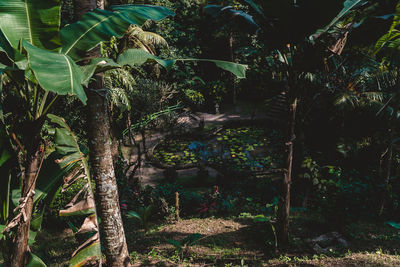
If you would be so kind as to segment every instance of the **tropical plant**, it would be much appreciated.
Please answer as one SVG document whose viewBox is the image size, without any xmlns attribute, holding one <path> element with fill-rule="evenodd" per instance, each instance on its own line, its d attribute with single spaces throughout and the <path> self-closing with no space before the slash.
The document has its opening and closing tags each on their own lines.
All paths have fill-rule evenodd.
<svg viewBox="0 0 400 267">
<path fill-rule="evenodd" d="M 147 232 L 149 224 L 149 220 L 153 209 L 153 205 L 151 204 L 147 206 L 140 207 L 137 212 L 133 211 L 130 211 L 126 213 L 127 218 L 132 218 L 138 221 L 140 225 L 144 230 L 146 232 Z"/>
<path fill-rule="evenodd" d="M 1 159 L 0 170 L 2 175 L 0 181 L 2 185 L 0 192 L 0 208 L 1 206 L 0 215 L 0 250 L 2 254 L 6 261 L 8 256 L 11 249 L 10 242 L 11 240 L 7 233 L 2 233 L 6 228 L 6 226 L 10 220 L 12 215 L 12 204 L 11 200 L 12 192 L 12 187 L 16 180 L 15 173 L 13 176 L 13 168 L 17 167 L 16 164 L 16 158 L 17 157 L 13 156 L 14 152 L 8 138 L 7 139 L 5 128 L 3 127 L 0 132 L 2 134 L 1 141 L 2 139 L 1 150 Z"/>
<path fill-rule="evenodd" d="M 56 162 L 62 170 L 66 170 L 64 181 L 64 185 L 57 190 L 57 193 L 64 191 L 84 178 L 84 185 L 81 190 L 77 193 L 67 205 L 65 209 L 59 211 L 60 216 L 87 216 L 83 224 L 75 234 L 90 234 L 90 238 L 73 253 L 70 262 L 70 266 L 82 266 L 86 261 L 95 259 L 101 261 L 101 257 L 100 242 L 98 226 L 98 218 L 95 207 L 94 194 L 89 174 L 89 168 L 87 160 L 87 149 L 79 144 L 77 138 L 63 119 L 49 113 L 48 117 L 52 125 L 54 125 L 54 142 L 56 151 L 58 155 Z"/>
<path fill-rule="evenodd" d="M 400 230 L 400 224 L 395 222 L 389 221 L 391 222 L 386 222 L 386 224 L 387 224 L 394 228 L 398 230 Z"/>
<path fill-rule="evenodd" d="M 308 73 L 317 70 L 322 63 L 307 59 L 308 50 L 312 49 L 320 53 L 320 51 L 311 46 L 312 43 L 325 41 L 325 47 L 330 48 L 331 53 L 341 54 L 345 45 L 348 32 L 355 26 L 357 22 L 362 23 L 365 17 L 359 16 L 353 11 L 357 8 L 365 8 L 367 1 L 361 0 L 348 0 L 343 3 L 343 7 L 338 14 L 333 13 L 339 8 L 337 1 L 325 1 L 323 9 L 331 8 L 330 12 L 324 12 L 325 18 L 316 18 L 312 26 L 318 25 L 323 28 L 312 35 L 313 29 L 301 18 L 312 15 L 315 10 L 322 9 L 320 1 L 309 1 L 307 10 L 302 9 L 302 3 L 295 1 L 282 1 L 276 2 L 264 1 L 242 0 L 242 4 L 246 4 L 253 10 L 258 24 L 262 29 L 260 37 L 265 46 L 274 52 L 266 59 L 270 62 L 272 76 L 277 78 L 280 89 L 277 95 L 282 96 L 285 104 L 283 109 L 276 105 L 282 104 L 275 101 L 274 109 L 282 111 L 279 115 L 284 117 L 287 123 L 286 136 L 286 148 L 287 156 L 279 205 L 277 231 L 279 245 L 287 245 L 289 240 L 290 186 L 292 179 L 292 172 L 296 124 L 299 120 L 298 104 L 305 102 L 303 97 L 306 93 L 304 79 Z M 325 51 L 312 58 L 323 62 Z M 347 28 L 343 26 L 346 20 L 352 22 Z M 330 23 L 323 21 L 335 15 Z M 310 41 L 304 43 L 306 38 Z M 270 35 L 274 36 L 271 41 Z M 310 97 L 312 100 L 315 95 Z"/>
<path fill-rule="evenodd" d="M 255 216 L 253 219 L 254 222 L 268 223 L 270 226 L 273 234 L 274 240 L 274 241 L 273 245 L 276 250 L 278 247 L 278 241 L 276 229 L 275 227 L 277 214 L 278 212 L 278 200 L 276 197 L 273 202 L 269 204 L 266 204 L 266 207 L 270 214 L 268 215 L 260 214 Z"/>
<path fill-rule="evenodd" d="M 167 67 L 177 60 L 161 60 L 143 51 L 129 50 L 118 58 L 119 66 L 116 62 L 106 59 L 96 58 L 80 68 L 75 62 L 87 59 L 87 51 L 114 36 L 121 37 L 131 24 L 141 25 L 148 19 L 158 20 L 173 14 L 167 9 L 160 7 L 133 5 L 123 7 L 117 6 L 111 11 L 96 9 L 85 14 L 80 21 L 70 24 L 59 30 L 60 24 L 60 6 L 58 0 L 51 0 L 44 2 L 14 0 L 12 1 L 0 1 L 0 28 L 3 37 L 0 42 L 2 48 L 1 55 L 2 70 L 13 83 L 14 87 L 18 89 L 27 109 L 22 111 L 23 115 L 15 112 L 12 117 L 24 122 L 24 130 L 16 133 L 14 128 L 10 133 L 16 135 L 15 143 L 25 145 L 20 148 L 26 156 L 23 162 L 26 166 L 21 197 L 26 205 L 20 206 L 21 214 L 27 215 L 14 218 L 12 225 L 16 226 L 12 258 L 12 266 L 20 266 L 26 263 L 27 242 L 31 215 L 33 208 L 33 194 L 45 148 L 41 132 L 47 114 L 59 95 L 75 95 L 85 104 L 87 99 L 83 86 L 89 85 L 90 79 L 93 75 L 110 68 L 118 68 L 127 64 L 142 64 L 150 59 L 157 60 Z M 214 63 L 224 69 L 229 69 L 243 77 L 245 66 L 225 62 L 215 61 Z M 96 182 L 108 169 L 93 168 L 100 173 L 92 173 Z M 111 263 L 114 256 L 113 249 L 109 248 L 105 252 Z M 112 219 L 103 212 L 104 219 L 101 226 L 107 229 L 107 218 Z M 109 125 L 98 120 L 91 126 L 96 130 L 98 125 Z M 100 207 L 109 205 L 108 199 L 100 202 Z M 98 151 L 91 149 L 95 160 Z M 123 231 L 118 231 L 114 234 L 123 235 Z M 114 210 L 119 213 L 119 204 Z M 93 166 L 104 166 L 92 162 Z M 120 240 L 117 238 L 111 238 L 107 240 Z M 96 136 L 92 136 L 92 140 L 97 140 Z M 92 114 L 98 114 L 98 109 Z"/>
<path fill-rule="evenodd" d="M 256 33 L 260 28 L 258 24 L 254 20 L 251 15 L 241 10 L 238 10 L 231 6 L 209 5 L 204 7 L 204 12 L 216 21 L 215 25 L 218 25 L 218 31 L 223 32 L 227 30 L 229 33 L 229 42 L 230 60 L 235 62 L 234 53 L 234 31 L 241 32 L 250 33 Z M 236 84 L 234 77 L 233 78 L 232 94 L 233 96 L 233 103 L 236 103 L 236 97 L 237 93 Z"/>
<path fill-rule="evenodd" d="M 174 246 L 176 250 L 176 251 L 179 255 L 180 260 L 183 260 L 185 255 L 188 253 L 190 246 L 192 246 L 196 244 L 199 241 L 204 238 L 201 234 L 197 233 L 193 233 L 195 234 L 191 234 L 186 237 L 181 241 L 174 240 L 170 239 L 167 239 L 167 242 Z"/>
</svg>

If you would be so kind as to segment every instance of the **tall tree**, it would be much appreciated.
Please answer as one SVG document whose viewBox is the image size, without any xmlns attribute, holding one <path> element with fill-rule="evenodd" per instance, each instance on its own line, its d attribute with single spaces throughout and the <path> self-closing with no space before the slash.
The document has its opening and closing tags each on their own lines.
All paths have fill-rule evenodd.
<svg viewBox="0 0 400 267">
<path fill-rule="evenodd" d="M 367 3 L 376 1 L 356 0 L 336 1 L 331 0 L 327 1 L 308 0 L 294 1 L 290 0 L 274 1 L 248 0 L 240 0 L 243 4 L 247 4 L 253 11 L 262 30 L 259 37 L 264 45 L 275 52 L 279 61 L 277 65 L 282 65 L 280 70 L 281 76 L 282 95 L 287 99 L 288 108 L 287 119 L 286 161 L 281 193 L 279 200 L 277 234 L 279 246 L 286 246 L 289 242 L 289 221 L 293 160 L 295 140 L 296 124 L 299 120 L 296 115 L 304 100 L 303 88 L 300 83 L 300 74 L 317 69 L 324 56 L 316 54 L 322 50 L 311 46 L 318 38 L 318 43 L 328 48 L 332 52 L 338 54 L 342 52 L 348 33 L 356 23 L 343 27 L 341 23 L 352 14 L 356 22 L 364 21 L 351 13 L 356 8 L 365 7 Z M 344 29 L 344 35 L 334 36 L 332 28 Z M 312 41 L 305 47 L 304 39 Z M 309 57 L 303 51 L 312 51 Z M 310 36 L 316 29 L 321 28 L 314 35 Z M 339 9 L 342 5 L 343 1 L 343 9 Z M 322 44 L 321 40 L 327 41 Z"/>
<path fill-rule="evenodd" d="M 108 266 L 129 266 L 130 262 L 120 209 L 117 185 L 116 181 L 109 138 L 110 134 L 110 128 L 108 110 L 108 104 L 106 98 L 106 92 L 104 88 L 104 80 L 102 74 L 97 74 L 94 81 L 90 83 L 87 91 L 88 99 L 88 127 L 89 147 L 90 153 L 89 160 L 91 171 L 91 177 L 96 181 L 96 195 L 97 211 L 101 219 L 100 228 L 100 233 L 105 250 L 106 260 Z M 78 20 L 87 12 L 96 8 L 104 9 L 104 1 L 100 0 L 83 0 L 85 1 L 74 0 L 75 19 Z M 100 57 L 100 50 L 98 46 L 90 54 L 95 57 Z"/>
</svg>

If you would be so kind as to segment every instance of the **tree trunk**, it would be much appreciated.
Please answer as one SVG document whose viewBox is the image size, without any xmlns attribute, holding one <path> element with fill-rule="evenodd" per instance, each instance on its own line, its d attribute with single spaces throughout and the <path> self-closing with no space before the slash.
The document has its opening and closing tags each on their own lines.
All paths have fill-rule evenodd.
<svg viewBox="0 0 400 267">
<path fill-rule="evenodd" d="M 279 246 L 284 246 L 288 245 L 289 241 L 289 225 L 290 203 L 290 193 L 292 173 L 293 157 L 293 143 L 295 139 L 295 124 L 296 120 L 297 98 L 290 107 L 290 118 L 288 126 L 288 139 L 286 144 L 287 148 L 287 155 L 286 168 L 282 185 L 281 195 L 279 200 L 278 209 L 277 228 L 277 232 L 278 242 Z"/>
<path fill-rule="evenodd" d="M 109 139 L 109 129 L 108 106 L 106 99 L 96 91 L 90 90 L 88 97 L 89 121 L 89 140 L 91 176 L 96 182 L 96 201 L 98 214 L 101 219 L 100 228 L 101 237 L 105 250 L 107 266 L 128 266 L 130 261 L 122 221 L 119 202 L 117 185 L 114 170 Z M 99 74 L 96 78 L 96 84 L 92 84 L 96 88 L 101 88 L 102 84 L 102 78 Z"/>
<path fill-rule="evenodd" d="M 89 161 L 91 169 L 91 177 L 96 181 L 96 209 L 101 220 L 100 227 L 101 240 L 104 246 L 107 266 L 130 266 L 130 261 L 123 226 L 118 196 L 118 192 L 109 139 L 110 130 L 107 100 L 103 92 L 104 86 L 103 76 L 99 73 L 89 87 L 92 89 L 88 91 L 88 130 L 90 156 Z M 75 0 L 76 19 L 78 19 L 86 12 L 97 7 L 104 8 L 104 2 L 97 0 L 87 0 L 81 1 Z M 99 50 L 93 52 L 99 54 Z"/>
<path fill-rule="evenodd" d="M 16 228 L 13 244 L 10 267 L 19 267 L 26 266 L 28 258 L 28 251 L 29 253 L 28 242 L 31 219 L 33 211 L 33 200 L 37 177 L 40 170 L 41 160 L 43 156 L 42 140 L 40 136 L 40 129 L 31 142 L 31 145 L 27 149 L 27 155 L 24 175 L 22 178 L 22 185 L 21 198 L 23 199 L 27 198 L 26 205 L 22 208 L 21 212 L 25 213 L 25 216 L 20 217 L 19 222 Z"/>
<path fill-rule="evenodd" d="M 232 98 L 233 104 L 236 104 L 237 96 L 236 97 L 237 92 L 236 87 L 236 77 L 233 73 L 232 76 L 232 92 L 233 94 Z M 232 29 L 230 32 L 229 45 L 231 61 L 234 62 L 234 56 L 233 45 L 234 41 L 233 32 Z"/>
<path fill-rule="evenodd" d="M 390 182 L 391 172 L 393 157 L 393 149 L 394 131 L 393 129 L 389 129 L 390 133 L 390 137 L 389 142 L 390 140 L 389 146 L 387 152 L 387 161 L 386 172 L 384 181 L 385 185 L 381 199 L 381 204 L 379 210 L 379 216 L 382 216 L 383 213 L 385 208 L 386 200 L 387 196 L 390 192 L 389 187 Z M 380 171 L 380 175 L 382 173 L 381 169 Z M 380 169 L 382 168 L 380 165 Z"/>
</svg>

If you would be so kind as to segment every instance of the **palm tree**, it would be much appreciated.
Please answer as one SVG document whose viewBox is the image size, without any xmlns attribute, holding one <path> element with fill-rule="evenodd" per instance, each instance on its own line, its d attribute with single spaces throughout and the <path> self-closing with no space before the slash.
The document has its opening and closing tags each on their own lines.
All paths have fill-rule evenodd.
<svg viewBox="0 0 400 267">
<path fill-rule="evenodd" d="M 102 220 L 100 226 L 100 234 L 104 244 L 107 263 L 108 266 L 130 266 L 130 261 L 120 209 L 118 192 L 109 139 L 109 132 L 110 128 L 108 110 L 108 104 L 104 90 L 104 80 L 102 74 L 97 74 L 94 81 L 89 85 L 88 96 L 88 130 L 90 156 L 89 157 L 91 176 L 96 182 L 96 195 L 97 210 L 99 215 Z M 87 0 L 83 1 L 75 1 L 75 19 L 78 20 L 87 12 L 95 8 L 104 9 L 104 1 Z M 100 49 L 96 48 L 92 53 L 93 56 L 100 57 Z"/>
</svg>

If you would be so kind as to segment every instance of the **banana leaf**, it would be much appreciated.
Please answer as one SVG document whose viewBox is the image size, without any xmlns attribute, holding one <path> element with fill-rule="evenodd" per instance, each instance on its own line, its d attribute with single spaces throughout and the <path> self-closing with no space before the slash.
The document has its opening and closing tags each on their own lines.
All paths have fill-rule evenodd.
<svg viewBox="0 0 400 267">
<path fill-rule="evenodd" d="M 46 265 L 39 257 L 32 253 L 31 252 L 28 260 L 27 267 L 46 267 Z"/>
<path fill-rule="evenodd" d="M 23 44 L 28 53 L 28 63 L 41 87 L 45 90 L 53 92 L 62 95 L 76 95 L 85 104 L 87 98 L 81 83 L 83 79 L 83 75 L 80 69 L 70 57 L 66 55 L 39 48 L 32 45 L 25 41 L 24 40 Z"/>
<path fill-rule="evenodd" d="M 0 240 L 4 237 L 3 232 L 6 227 L 6 225 L 1 225 L 0 223 Z"/>
<path fill-rule="evenodd" d="M 60 0 L 48 0 L 44 1 L 38 0 L 0 0 L 0 28 L 3 34 L 10 44 L 15 50 L 19 50 L 20 40 L 23 39 L 40 48 L 52 50 L 57 50 L 61 45 L 59 37 L 60 19 Z"/>
<path fill-rule="evenodd" d="M 69 261 L 69 266 L 71 267 L 75 267 L 84 266 L 89 260 L 93 260 L 98 259 L 101 257 L 101 253 L 99 256 L 98 251 L 100 251 L 100 241 L 99 243 L 98 241 L 93 243 L 85 248 L 81 250 Z"/>
<path fill-rule="evenodd" d="M 166 68 L 169 71 L 173 65 L 178 61 L 186 62 L 190 61 L 195 62 L 195 61 L 199 62 L 209 62 L 213 63 L 218 67 L 222 69 L 230 72 L 239 78 L 246 78 L 246 73 L 247 65 L 240 64 L 232 62 L 218 60 L 202 59 L 162 59 L 143 50 L 139 49 L 128 49 L 117 58 L 117 63 L 121 65 L 128 65 L 132 66 L 137 65 L 141 65 L 149 61 L 154 61 Z"/>
<path fill-rule="evenodd" d="M 117 68 L 121 68 L 122 67 L 111 59 L 107 58 L 94 58 L 96 59 L 92 59 L 90 63 L 86 65 L 82 66 L 80 66 L 81 70 L 82 70 L 83 76 L 82 84 L 87 87 L 89 83 L 90 80 L 95 73 L 98 73 Z"/>
<path fill-rule="evenodd" d="M 86 56 L 86 52 L 92 49 L 102 42 L 108 40 L 112 37 L 122 37 L 131 24 L 141 25 L 149 19 L 156 20 L 160 20 L 168 16 L 172 16 L 175 14 L 167 8 L 163 7 L 146 5 L 126 5 L 122 6 L 115 6 L 112 11 L 96 9 L 83 15 L 82 19 L 65 27 L 60 31 L 62 46 L 62 53 L 68 55 L 73 59 L 78 61 L 82 59 Z"/>
<path fill-rule="evenodd" d="M 73 199 L 68 205 L 66 209 L 60 211 L 59 216 L 72 216 L 89 215 L 85 220 L 77 233 L 81 234 L 95 232 L 95 235 L 91 237 L 85 242 L 74 252 L 70 261 L 70 266 L 82 266 L 90 260 L 94 260 L 101 259 L 100 241 L 99 239 L 97 217 L 95 210 L 95 203 L 90 181 L 90 175 L 86 157 L 87 151 L 79 145 L 78 140 L 63 118 L 57 116 L 52 114 L 47 115 L 51 124 L 55 126 L 54 135 L 54 140 L 56 147 L 56 151 L 63 157 L 56 161 L 61 168 L 70 168 L 68 179 L 65 179 L 67 184 L 73 183 L 77 178 L 82 177 L 86 179 L 87 184 Z M 84 199 L 77 201 L 82 193 L 86 193 Z"/>
<path fill-rule="evenodd" d="M 320 29 L 310 37 L 313 40 L 317 38 L 323 34 L 327 32 L 335 25 L 343 19 L 352 11 L 356 8 L 365 4 L 369 1 L 366 0 L 346 0 L 343 5 L 343 8 L 338 14 L 327 26 L 322 29 Z"/>
</svg>

